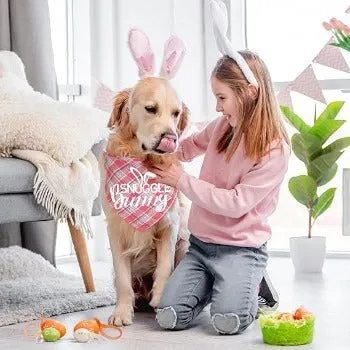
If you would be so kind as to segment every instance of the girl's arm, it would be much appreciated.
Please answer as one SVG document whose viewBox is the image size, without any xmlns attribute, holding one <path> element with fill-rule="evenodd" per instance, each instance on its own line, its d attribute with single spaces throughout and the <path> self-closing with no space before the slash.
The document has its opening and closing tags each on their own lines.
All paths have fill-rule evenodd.
<svg viewBox="0 0 350 350">
<path fill-rule="evenodd" d="M 284 153 L 281 153 L 281 148 L 271 150 L 270 154 L 265 157 L 249 171 L 246 175 L 242 177 L 241 182 L 232 189 L 226 189 L 216 188 L 214 185 L 191 176 L 187 173 L 183 173 L 178 181 L 177 188 L 183 192 L 192 202 L 212 213 L 229 217 L 236 218 L 242 217 L 256 206 L 261 201 L 265 198 L 282 182 L 288 167 L 289 149 L 284 148 Z"/>
<path fill-rule="evenodd" d="M 181 141 L 179 147 L 177 151 L 177 157 L 180 161 L 187 162 L 191 161 L 196 157 L 202 154 L 206 151 L 212 132 L 219 118 L 217 118 L 210 123 L 203 129 L 199 131 L 194 133 Z"/>
</svg>

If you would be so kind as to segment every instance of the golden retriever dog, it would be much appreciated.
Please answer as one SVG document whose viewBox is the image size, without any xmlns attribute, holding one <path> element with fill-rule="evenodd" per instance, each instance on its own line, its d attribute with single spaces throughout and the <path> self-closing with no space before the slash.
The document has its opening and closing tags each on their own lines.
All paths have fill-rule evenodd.
<svg viewBox="0 0 350 350">
<path fill-rule="evenodd" d="M 177 162 L 176 149 L 181 135 L 186 127 L 188 120 L 188 110 L 168 81 L 177 68 L 182 55 L 177 55 L 182 43 L 175 37 L 170 38 L 166 45 L 162 77 L 150 76 L 153 65 L 153 55 L 149 57 L 150 47 L 148 39 L 141 31 L 133 29 L 129 35 L 129 42 L 131 50 L 139 68 L 140 81 L 131 89 L 125 89 L 116 96 L 114 107 L 108 125 L 112 130 L 106 148 L 106 153 L 113 157 L 124 157 L 140 160 L 146 168 L 160 165 L 165 167 Z M 103 206 L 108 224 L 108 234 L 113 260 L 117 300 L 116 306 L 108 322 L 116 326 L 131 325 L 135 308 L 145 303 L 154 308 L 158 307 L 164 287 L 174 267 L 187 251 L 188 243 L 182 234 L 186 231 L 186 213 L 181 213 L 185 208 L 181 206 L 178 193 L 172 204 L 163 217 L 152 226 L 142 232 L 123 219 L 107 199 L 106 193 L 103 197 Z M 102 155 L 100 162 L 102 193 L 106 192 L 106 171 L 105 160 Z M 171 62 L 167 61 L 166 57 L 171 58 Z"/>
</svg>

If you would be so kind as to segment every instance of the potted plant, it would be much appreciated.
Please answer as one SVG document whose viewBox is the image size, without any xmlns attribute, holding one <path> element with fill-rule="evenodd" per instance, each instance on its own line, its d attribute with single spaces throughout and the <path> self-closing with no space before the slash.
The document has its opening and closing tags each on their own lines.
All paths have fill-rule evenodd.
<svg viewBox="0 0 350 350">
<path fill-rule="evenodd" d="M 346 122 L 343 120 L 335 120 L 344 103 L 340 101 L 329 103 L 324 111 L 317 117 L 315 112 L 313 125 L 309 125 L 299 116 L 292 111 L 289 107 L 281 106 L 281 110 L 289 121 L 298 132 L 293 135 L 291 139 L 292 149 L 295 156 L 305 164 L 306 174 L 293 177 L 289 180 L 288 187 L 290 192 L 297 201 L 306 207 L 308 214 L 307 236 L 303 237 L 290 237 L 290 251 L 295 271 L 300 272 L 321 272 L 323 267 L 326 249 L 325 237 L 315 236 L 312 235 L 312 229 L 316 219 L 328 209 L 331 205 L 335 194 L 336 188 L 332 187 L 325 190 L 321 189 L 333 179 L 337 172 L 338 167 L 336 163 L 343 153 L 344 149 L 350 145 L 350 137 L 346 137 L 338 139 L 326 145 L 327 140 Z"/>
</svg>

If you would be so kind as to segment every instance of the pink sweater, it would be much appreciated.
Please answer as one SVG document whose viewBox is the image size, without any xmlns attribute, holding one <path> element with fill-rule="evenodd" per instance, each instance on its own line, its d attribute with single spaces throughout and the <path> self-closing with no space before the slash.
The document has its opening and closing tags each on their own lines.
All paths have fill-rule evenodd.
<svg viewBox="0 0 350 350">
<path fill-rule="evenodd" d="M 275 211 L 280 187 L 287 170 L 290 151 L 288 144 L 284 143 L 282 152 L 281 147 L 271 146 L 270 155 L 266 155 L 261 161 L 257 163 L 244 156 L 244 142 L 243 138 L 236 151 L 228 163 L 224 158 L 224 153 L 218 153 L 216 149 L 217 141 L 226 129 L 228 123 L 222 116 L 212 122 L 203 130 L 195 133 L 181 142 L 178 152 L 178 156 L 181 161 L 190 161 L 197 156 L 205 153 L 203 164 L 198 179 L 185 173 L 180 177 L 177 186 L 192 202 L 189 220 L 189 228 L 192 234 L 204 242 L 220 244 L 253 247 L 259 247 L 271 237 L 271 230 L 267 218 Z"/>
</svg>

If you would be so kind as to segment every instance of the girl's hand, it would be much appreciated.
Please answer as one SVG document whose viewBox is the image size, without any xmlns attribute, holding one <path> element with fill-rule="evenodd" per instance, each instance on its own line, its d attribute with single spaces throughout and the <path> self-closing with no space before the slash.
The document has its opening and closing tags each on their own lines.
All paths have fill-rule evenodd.
<svg viewBox="0 0 350 350">
<path fill-rule="evenodd" d="M 177 165 L 173 164 L 168 168 L 163 168 L 159 166 L 149 168 L 148 170 L 157 175 L 157 177 L 149 180 L 149 183 L 161 183 L 172 186 L 172 187 L 176 187 L 179 180 L 179 179 L 184 171 L 180 165 Z"/>
</svg>

